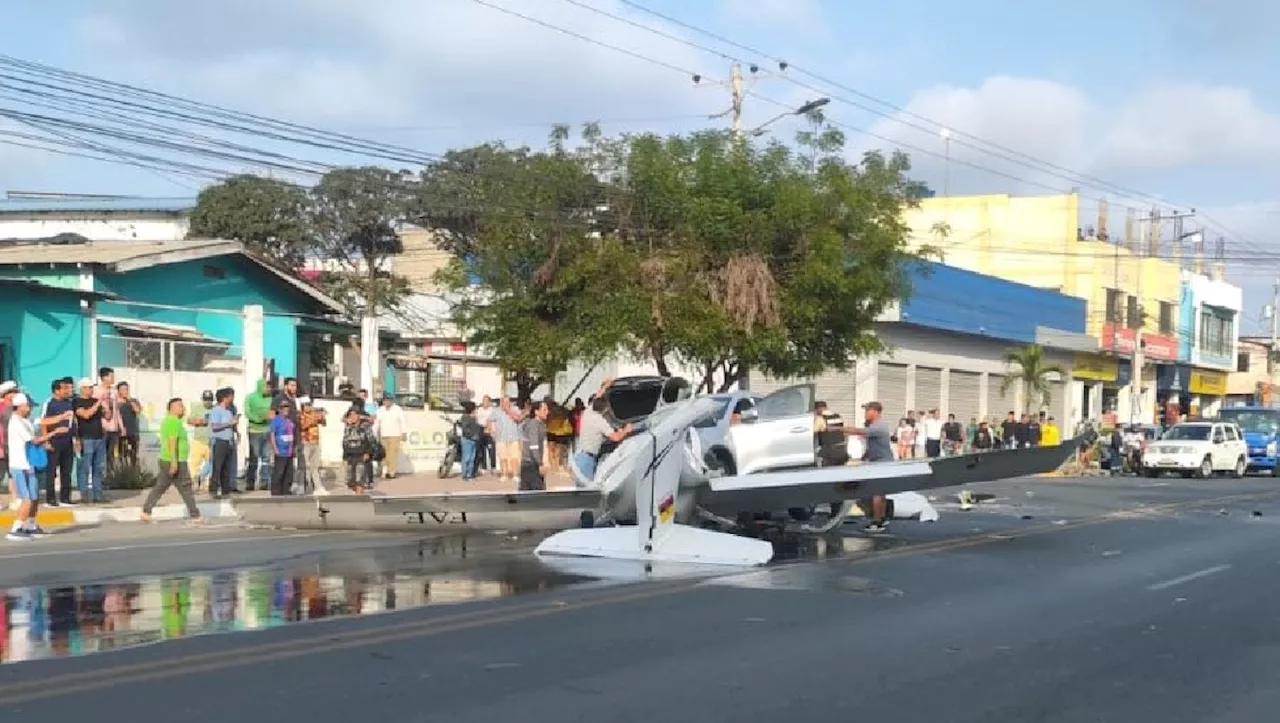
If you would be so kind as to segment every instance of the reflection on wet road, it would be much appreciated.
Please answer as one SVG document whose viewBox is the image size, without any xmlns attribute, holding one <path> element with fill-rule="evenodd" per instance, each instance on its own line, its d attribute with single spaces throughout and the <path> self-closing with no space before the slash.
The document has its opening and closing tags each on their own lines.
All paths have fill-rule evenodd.
<svg viewBox="0 0 1280 723">
<path fill-rule="evenodd" d="M 496 551 L 486 544 L 485 555 L 468 557 L 467 538 L 451 538 L 412 546 L 331 553 L 271 568 L 241 569 L 70 586 L 23 587 L 0 590 L 0 662 L 11 663 L 52 657 L 85 655 L 196 635 L 260 629 L 325 618 L 366 615 L 425 606 L 506 597 L 587 582 L 592 579 L 558 572 L 540 564 L 526 549 Z"/>
<path fill-rule="evenodd" d="M 583 558 L 536 558 L 530 548 L 547 533 L 530 533 L 526 536 L 480 535 L 440 538 L 409 545 L 325 552 L 279 564 L 178 575 L 106 580 L 93 584 L 0 588 L 0 664 L 54 657 L 86 655 L 198 635 L 263 629 L 318 619 L 357 616 L 443 604 L 492 599 L 599 581 L 620 582 L 677 577 L 734 577 L 741 569 L 718 566 L 681 565 L 658 569 L 641 565 Z M 899 545 L 893 540 L 835 535 L 822 538 L 787 538 L 774 542 L 779 564 L 862 553 Z M 787 585 L 788 572 L 777 567 L 739 579 L 741 585 Z"/>
</svg>

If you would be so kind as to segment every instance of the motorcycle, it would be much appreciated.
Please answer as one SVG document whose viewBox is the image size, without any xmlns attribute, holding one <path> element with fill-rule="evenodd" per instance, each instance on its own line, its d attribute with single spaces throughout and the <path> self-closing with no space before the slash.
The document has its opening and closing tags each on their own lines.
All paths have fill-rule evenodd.
<svg viewBox="0 0 1280 723">
<path fill-rule="evenodd" d="M 445 436 L 446 446 L 445 452 L 439 464 L 437 472 L 440 479 L 448 478 L 452 473 L 455 465 L 459 463 L 462 457 L 461 448 L 462 431 L 460 418 L 451 420 L 451 424 Z"/>
</svg>

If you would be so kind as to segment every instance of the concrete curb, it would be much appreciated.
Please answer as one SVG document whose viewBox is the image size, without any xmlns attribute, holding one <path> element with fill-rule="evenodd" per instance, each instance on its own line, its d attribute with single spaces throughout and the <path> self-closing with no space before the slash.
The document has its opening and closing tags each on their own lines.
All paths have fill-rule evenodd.
<svg viewBox="0 0 1280 723">
<path fill-rule="evenodd" d="M 141 506 L 118 507 L 100 506 L 79 506 L 71 508 L 43 508 L 37 511 L 37 524 L 45 528 L 64 527 L 78 525 L 94 525 L 110 522 L 139 522 L 142 511 Z M 207 500 L 196 503 L 202 517 L 213 519 L 238 519 L 239 515 L 231 502 Z M 156 521 L 180 520 L 188 517 L 185 505 L 179 504 L 157 505 L 152 512 L 152 519 Z M 13 525 L 14 514 L 11 509 L 0 511 L 0 530 Z"/>
</svg>

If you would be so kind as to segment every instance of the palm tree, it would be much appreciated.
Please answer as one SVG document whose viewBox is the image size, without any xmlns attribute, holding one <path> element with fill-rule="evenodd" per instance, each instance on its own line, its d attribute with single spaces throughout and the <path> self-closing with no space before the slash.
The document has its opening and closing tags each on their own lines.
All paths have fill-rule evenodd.
<svg viewBox="0 0 1280 723">
<path fill-rule="evenodd" d="M 1043 348 L 1037 344 L 1032 344 L 1020 349 L 1010 350 L 1004 354 L 1004 360 L 1008 370 L 1001 385 L 1001 393 L 1004 394 L 1017 383 L 1024 390 L 1024 412 L 1031 413 L 1033 399 L 1039 398 L 1043 406 L 1049 406 L 1051 402 L 1050 376 L 1055 374 L 1064 382 L 1068 375 L 1062 367 L 1049 363 Z"/>
</svg>

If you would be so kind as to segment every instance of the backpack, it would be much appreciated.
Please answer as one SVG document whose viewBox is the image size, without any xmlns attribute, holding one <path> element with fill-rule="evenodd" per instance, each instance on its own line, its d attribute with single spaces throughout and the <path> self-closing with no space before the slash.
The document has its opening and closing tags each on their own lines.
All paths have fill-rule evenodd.
<svg viewBox="0 0 1280 723">
<path fill-rule="evenodd" d="M 359 426 L 348 426 L 344 431 L 342 439 L 342 448 L 344 457 L 359 457 L 364 455 L 367 451 L 366 436 Z"/>
<path fill-rule="evenodd" d="M 34 470 L 41 471 L 45 469 L 48 465 L 48 457 L 47 452 L 43 446 L 28 442 L 26 445 L 26 453 L 28 461 Z"/>
</svg>

